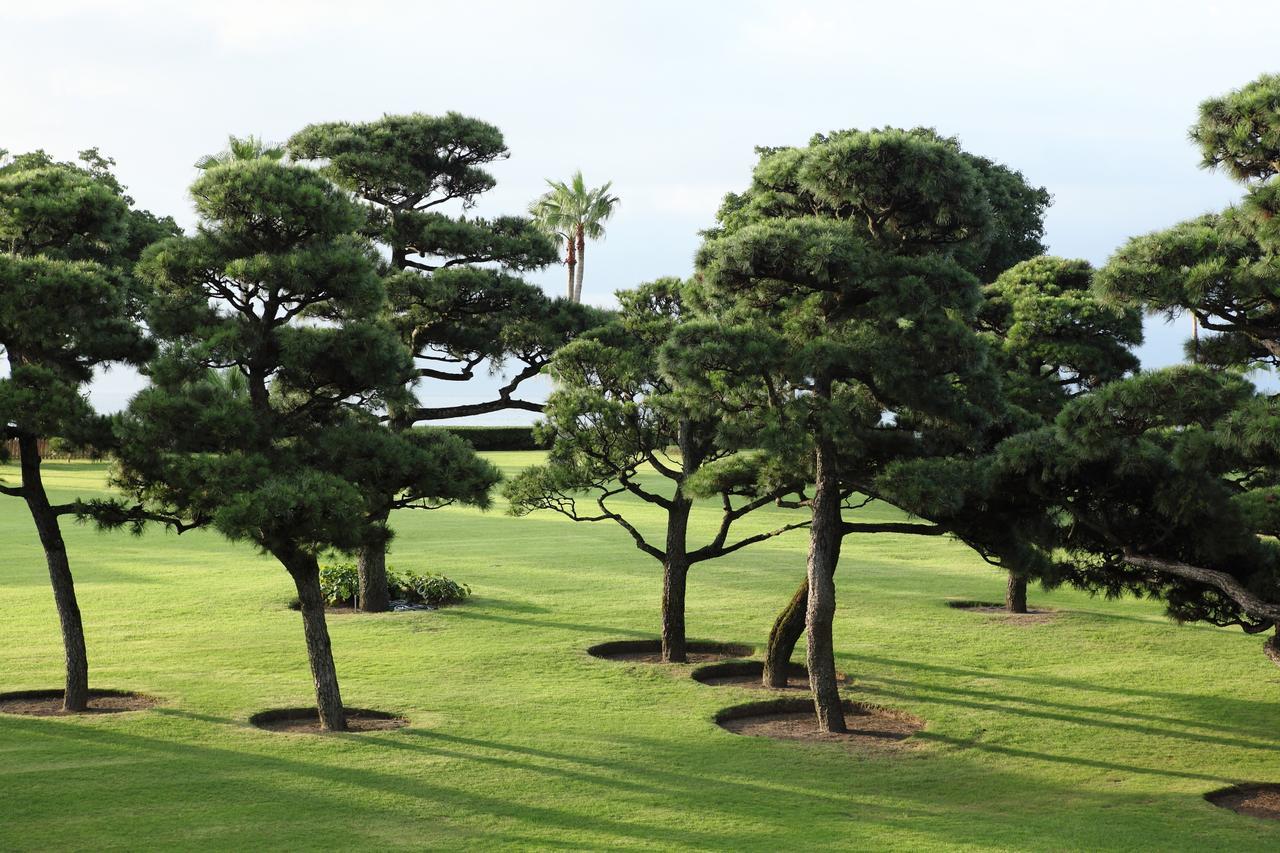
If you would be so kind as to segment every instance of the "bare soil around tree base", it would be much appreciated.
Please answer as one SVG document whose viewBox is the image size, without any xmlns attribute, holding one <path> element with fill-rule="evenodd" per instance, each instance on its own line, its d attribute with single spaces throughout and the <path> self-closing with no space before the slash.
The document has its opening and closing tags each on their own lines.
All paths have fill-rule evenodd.
<svg viewBox="0 0 1280 853">
<path fill-rule="evenodd" d="M 249 721 L 253 726 L 267 731 L 302 734 L 331 734 L 322 728 L 318 710 L 312 707 L 308 708 L 273 709 L 251 715 Z M 395 714 L 367 709 L 346 708 L 347 732 L 384 731 L 408 726 L 408 720 Z"/>
<path fill-rule="evenodd" d="M 734 706 L 720 711 L 714 718 L 716 723 L 726 730 L 740 735 L 819 743 L 837 743 L 859 752 L 879 752 L 900 750 L 910 745 L 906 740 L 924 727 L 924 721 L 906 713 L 876 706 L 845 700 L 844 708 L 848 733 L 831 733 L 818 730 L 812 699 L 804 698 L 785 698 Z"/>
<path fill-rule="evenodd" d="M 68 716 L 116 713 L 143 710 L 155 707 L 159 703 L 155 698 L 131 692 L 110 690 L 90 690 L 87 710 L 80 712 L 68 712 L 63 710 L 64 691 L 60 690 L 33 690 L 0 693 L 0 713 L 33 716 Z"/>
<path fill-rule="evenodd" d="M 588 648 L 587 653 L 594 657 L 615 661 L 649 663 L 663 663 L 661 655 L 661 643 L 657 640 L 626 640 L 601 643 Z M 689 664 L 704 663 L 750 657 L 754 652 L 754 647 L 743 644 L 698 641 L 686 643 L 687 660 Z"/>
<path fill-rule="evenodd" d="M 1252 817 L 1271 820 L 1280 820 L 1280 784 L 1268 783 L 1256 783 L 1233 786 L 1206 794 L 1205 799 L 1214 805 Z"/>
<path fill-rule="evenodd" d="M 1024 625 L 1043 624 L 1055 621 L 1059 615 L 1058 611 L 1052 610 L 1031 608 L 1025 613 L 1014 613 L 1009 611 L 1005 605 L 997 603 L 961 600 L 946 600 L 947 606 L 953 609 L 983 614 L 1003 618 L 1011 623 Z"/>
</svg>

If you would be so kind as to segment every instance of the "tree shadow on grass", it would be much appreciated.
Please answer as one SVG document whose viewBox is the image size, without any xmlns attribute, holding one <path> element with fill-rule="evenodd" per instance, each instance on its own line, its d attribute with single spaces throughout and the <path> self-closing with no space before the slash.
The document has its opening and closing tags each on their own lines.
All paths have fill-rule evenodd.
<svg viewBox="0 0 1280 853">
<path fill-rule="evenodd" d="M 1173 818 L 1194 814 L 1218 821 L 1196 794 L 1099 791 L 974 762 L 962 750 L 928 753 L 887 776 L 848 752 L 732 737 L 707 724 L 707 738 L 655 738 L 614 733 L 597 740 L 597 746 L 617 748 L 604 756 L 410 728 L 394 734 L 288 738 L 288 756 L 269 753 L 285 736 L 262 733 L 216 744 L 176 742 L 108 728 L 61 721 L 18 720 L 2 729 L 39 754 L 68 750 L 88 766 L 104 760 L 118 766 L 110 776 L 73 774 L 62 783 L 63 796 L 92 794 L 117 806 L 90 812 L 80 829 L 98 830 L 115 821 L 133 797 L 165 810 L 157 832 L 198 831 L 202 843 L 263 843 L 255 817 L 280 834 L 281 813 L 309 837 L 341 846 L 375 843 L 392 835 L 421 846 L 441 843 L 432 830 L 469 845 L 513 842 L 598 847 L 624 844 L 707 849 L 795 849 L 800 832 L 844 847 L 870 846 L 866 831 L 879 827 L 904 839 L 931 838 L 941 846 L 1041 846 L 1052 838 L 1095 849 L 1117 845 L 1099 814 L 1118 818 L 1117 808 L 1171 819 L 1153 823 L 1146 844 L 1172 848 L 1186 842 L 1186 827 Z M 1221 783 L 1222 778 L 982 745 L 981 749 L 1012 758 Z M 1007 808 L 1012 792 L 1020 792 L 1034 805 L 1069 802 L 1077 819 Z M 23 825 L 39 844 L 39 803 L 23 805 Z M 242 725 L 234 720 L 189 713 L 196 720 Z M 406 762 L 392 762 L 390 750 L 406 754 Z M 134 843 L 145 844 L 148 836 L 136 833 Z"/>
<path fill-rule="evenodd" d="M 1087 705 L 1073 705 L 1008 694 L 1002 698 L 1027 704 L 1043 704 L 1089 713 L 1104 713 L 1161 723 L 1234 733 L 1274 741 L 1277 736 L 1270 722 L 1253 727 L 1217 723 L 1224 716 L 1258 716 L 1273 721 L 1280 717 L 1280 703 L 1238 699 L 1214 695 L 1200 695 L 1125 686 L 1052 676 L 964 668 L 868 655 L 840 653 L 837 658 L 847 662 L 843 664 L 859 681 L 893 681 L 882 676 L 867 676 L 862 673 L 867 663 L 888 667 L 968 679 L 976 678 L 1110 695 L 1118 695 L 1167 701 L 1203 710 L 1198 719 L 1179 718 Z M 962 690 L 955 688 L 936 688 L 983 697 L 999 696 L 984 690 Z M 899 685 L 914 687 L 934 687 L 915 681 L 898 681 Z"/>
</svg>

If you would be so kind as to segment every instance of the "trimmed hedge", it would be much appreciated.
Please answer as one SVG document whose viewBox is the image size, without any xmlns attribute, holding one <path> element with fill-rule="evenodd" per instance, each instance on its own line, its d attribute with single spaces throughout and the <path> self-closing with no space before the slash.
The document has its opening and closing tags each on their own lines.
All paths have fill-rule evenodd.
<svg viewBox="0 0 1280 853">
<path fill-rule="evenodd" d="M 435 428 L 446 430 L 466 440 L 478 451 L 523 451 L 544 449 L 548 446 L 536 440 L 532 426 L 447 426 Z"/>
</svg>

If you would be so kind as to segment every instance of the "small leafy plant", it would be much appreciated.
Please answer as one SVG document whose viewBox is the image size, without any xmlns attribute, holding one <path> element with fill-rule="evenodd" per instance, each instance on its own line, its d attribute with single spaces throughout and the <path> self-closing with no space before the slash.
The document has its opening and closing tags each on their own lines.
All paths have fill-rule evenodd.
<svg viewBox="0 0 1280 853">
<path fill-rule="evenodd" d="M 471 595 L 470 587 L 437 573 L 420 574 L 413 572 L 398 573 L 392 566 L 387 568 L 391 598 L 436 607 L 462 602 Z M 331 606 L 344 607 L 354 606 L 359 587 L 358 567 L 353 562 L 343 561 L 322 565 L 320 571 L 321 590 L 327 604 Z"/>
</svg>

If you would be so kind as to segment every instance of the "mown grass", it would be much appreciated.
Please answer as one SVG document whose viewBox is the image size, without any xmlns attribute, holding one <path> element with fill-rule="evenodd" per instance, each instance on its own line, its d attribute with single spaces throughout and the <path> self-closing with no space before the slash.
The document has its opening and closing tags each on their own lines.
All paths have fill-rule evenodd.
<svg viewBox="0 0 1280 853">
<path fill-rule="evenodd" d="M 1149 602 L 1096 600 L 1071 591 L 1033 592 L 1034 603 L 1063 610 L 1052 624 L 1023 625 L 945 607 L 945 598 L 998 600 L 1004 579 L 960 544 L 930 537 L 877 536 L 847 539 L 838 580 L 837 655 L 859 699 L 903 709 L 928 721 L 918 747 L 895 755 L 856 756 L 836 746 L 776 742 L 730 735 L 710 722 L 717 709 L 754 698 L 747 690 L 703 686 L 667 669 L 596 660 L 583 651 L 597 641 L 655 635 L 660 573 L 620 529 L 545 516 L 511 519 L 498 507 L 487 513 L 455 508 L 397 516 L 393 566 L 443 572 L 474 587 L 475 598 L 464 606 L 429 613 L 335 616 L 329 620 L 346 703 L 405 714 L 410 728 L 373 734 L 312 737 L 260 732 L 246 723 L 254 711 L 309 703 L 312 697 L 298 614 L 287 609 L 292 584 L 279 566 L 209 532 L 131 536 L 70 527 L 67 537 L 86 625 L 93 686 L 145 691 L 164 700 L 156 711 L 80 718 L 0 718 L 0 849 L 258 849 L 531 847 L 689 849 L 1275 850 L 1280 826 L 1214 808 L 1202 795 L 1238 780 L 1280 781 L 1280 671 L 1261 655 L 1259 638 L 1207 627 L 1174 627 Z M 42 557 L 22 502 L 0 498 L 0 690 L 59 687 L 62 651 Z M 691 637 L 759 644 L 803 572 L 805 537 L 797 533 L 695 568 L 688 593 Z M 103 465 L 49 462 L 46 478 L 59 499 L 102 488 Z M 533 453 L 491 454 L 510 472 L 535 459 Z M 693 516 L 696 530 L 707 535 L 716 514 L 707 506 Z M 891 517 L 893 510 L 867 508 L 868 517 Z M 658 517 L 635 505 L 652 528 Z"/>
</svg>

